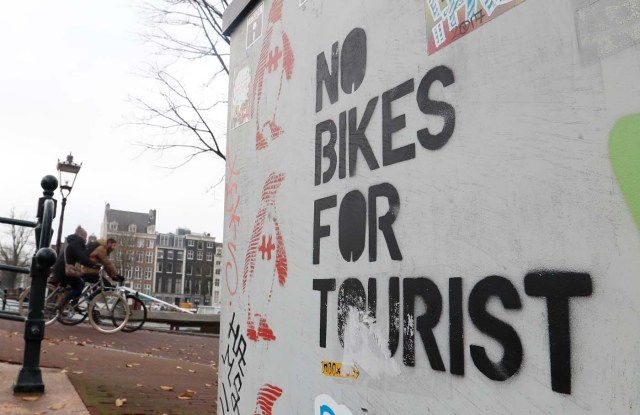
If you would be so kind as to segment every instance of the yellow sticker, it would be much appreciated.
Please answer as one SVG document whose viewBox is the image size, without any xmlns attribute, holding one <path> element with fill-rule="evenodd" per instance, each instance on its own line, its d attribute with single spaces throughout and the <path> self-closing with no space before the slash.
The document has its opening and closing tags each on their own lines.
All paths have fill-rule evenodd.
<svg viewBox="0 0 640 415">
<path fill-rule="evenodd" d="M 358 378 L 359 374 L 357 367 L 353 366 L 345 366 L 340 362 L 332 362 L 325 361 L 321 362 L 323 375 L 332 377 L 349 378 L 355 379 Z"/>
</svg>

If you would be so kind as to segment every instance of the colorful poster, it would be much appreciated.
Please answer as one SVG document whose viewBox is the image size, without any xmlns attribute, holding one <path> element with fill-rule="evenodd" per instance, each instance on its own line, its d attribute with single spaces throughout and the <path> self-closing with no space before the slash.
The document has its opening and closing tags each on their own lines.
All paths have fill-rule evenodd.
<svg viewBox="0 0 640 415">
<path fill-rule="evenodd" d="M 247 28 L 246 47 L 247 49 L 252 45 L 260 38 L 262 34 L 263 22 L 263 17 L 264 3 L 260 3 L 247 19 Z"/>
<path fill-rule="evenodd" d="M 231 109 L 231 116 L 230 129 L 234 129 L 248 121 L 250 117 L 250 108 L 249 93 L 251 81 L 251 74 L 249 66 L 244 66 L 236 74 L 233 81 L 233 85 Z"/>
<path fill-rule="evenodd" d="M 428 43 L 428 51 L 429 55 L 443 48 L 497 17 L 508 10 L 524 2 L 524 0 L 426 0 L 426 12 Z"/>
</svg>

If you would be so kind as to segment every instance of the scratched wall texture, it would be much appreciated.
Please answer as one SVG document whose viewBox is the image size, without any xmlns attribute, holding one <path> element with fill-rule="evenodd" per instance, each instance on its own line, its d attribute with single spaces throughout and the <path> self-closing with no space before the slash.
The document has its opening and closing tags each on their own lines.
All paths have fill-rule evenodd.
<svg viewBox="0 0 640 415">
<path fill-rule="evenodd" d="M 218 414 L 539 414 L 637 414 L 640 410 L 640 56 L 640 8 L 634 0 L 554 0 L 497 1 L 267 0 L 257 4 L 232 34 L 231 74 L 240 74 L 233 103 L 243 111 L 230 112 L 225 210 L 223 302 Z M 434 19 L 443 24 L 449 35 L 464 34 L 429 54 Z"/>
</svg>

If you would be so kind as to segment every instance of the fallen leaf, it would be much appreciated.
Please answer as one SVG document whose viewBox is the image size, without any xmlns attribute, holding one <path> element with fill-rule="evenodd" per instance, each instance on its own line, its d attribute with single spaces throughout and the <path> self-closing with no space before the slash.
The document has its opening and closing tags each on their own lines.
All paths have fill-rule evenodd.
<svg viewBox="0 0 640 415">
<path fill-rule="evenodd" d="M 136 384 L 137 387 L 144 387 L 144 385 L 142 384 Z"/>
<path fill-rule="evenodd" d="M 49 409 L 54 410 L 58 410 L 63 409 L 66 405 L 66 403 L 58 403 L 53 405 L 52 405 L 48 407 Z"/>
<path fill-rule="evenodd" d="M 172 386 L 160 386 L 161 389 L 166 391 L 170 391 L 174 389 L 173 388 Z"/>
<path fill-rule="evenodd" d="M 65 353 L 70 356 L 72 356 L 76 354 L 73 352 L 67 352 L 69 353 Z"/>
<path fill-rule="evenodd" d="M 130 363 L 126 364 L 127 369 L 128 368 L 132 368 L 133 366 L 133 364 L 128 364 Z"/>
<path fill-rule="evenodd" d="M 178 369 L 182 370 L 182 367 L 180 366 L 176 366 L 176 369 Z"/>
<path fill-rule="evenodd" d="M 211 387 L 214 385 L 210 384 L 205 384 L 206 387 Z"/>
<path fill-rule="evenodd" d="M 43 415 L 47 412 L 45 411 L 36 411 L 38 412 L 34 412 L 33 415 Z"/>
<path fill-rule="evenodd" d="M 79 361 L 79 358 L 73 357 L 72 357 L 68 359 L 75 361 Z"/>
<path fill-rule="evenodd" d="M 83 371 L 73 371 L 74 374 L 79 374 L 77 375 L 83 374 Z"/>
<path fill-rule="evenodd" d="M 120 407 L 124 405 L 124 403 L 128 400 L 125 398 L 121 399 L 116 399 L 115 404 L 118 407 Z"/>
<path fill-rule="evenodd" d="M 65 369 L 63 369 L 62 371 L 61 369 L 61 373 L 66 373 L 69 371 Z"/>
<path fill-rule="evenodd" d="M 191 369 L 187 370 L 191 373 L 196 373 L 196 371 Z"/>
<path fill-rule="evenodd" d="M 25 396 L 21 398 L 23 399 L 21 400 L 28 401 L 36 401 L 40 399 L 40 396 Z"/>
</svg>

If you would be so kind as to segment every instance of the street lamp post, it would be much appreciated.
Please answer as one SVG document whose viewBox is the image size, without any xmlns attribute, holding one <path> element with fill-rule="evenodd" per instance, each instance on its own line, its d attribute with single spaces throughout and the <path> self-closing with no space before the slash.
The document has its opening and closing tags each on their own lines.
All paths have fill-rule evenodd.
<svg viewBox="0 0 640 415">
<path fill-rule="evenodd" d="M 59 177 L 59 183 L 61 183 L 60 190 L 62 198 L 60 219 L 59 220 L 59 225 L 56 244 L 56 254 L 59 255 L 62 241 L 62 235 L 64 215 L 67 198 L 71 191 L 75 182 L 77 175 L 80 170 L 82 164 L 74 163 L 71 153 L 66 157 L 66 161 L 62 161 L 58 160 L 57 168 Z"/>
</svg>

